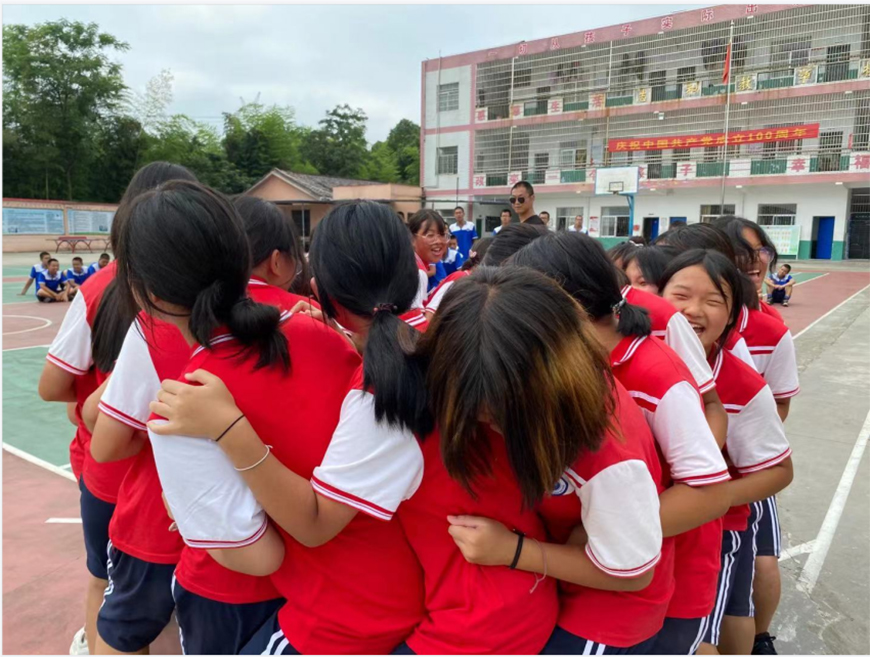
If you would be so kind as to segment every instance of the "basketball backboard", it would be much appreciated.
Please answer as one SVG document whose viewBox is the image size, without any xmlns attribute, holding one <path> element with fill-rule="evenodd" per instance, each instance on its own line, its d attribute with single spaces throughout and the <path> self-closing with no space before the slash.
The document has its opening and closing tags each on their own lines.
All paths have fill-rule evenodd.
<svg viewBox="0 0 870 657">
<path fill-rule="evenodd" d="M 639 167 L 635 166 L 629 167 L 601 168 L 596 169 L 595 188 L 595 195 L 620 194 L 634 194 L 638 192 L 639 174 Z"/>
</svg>

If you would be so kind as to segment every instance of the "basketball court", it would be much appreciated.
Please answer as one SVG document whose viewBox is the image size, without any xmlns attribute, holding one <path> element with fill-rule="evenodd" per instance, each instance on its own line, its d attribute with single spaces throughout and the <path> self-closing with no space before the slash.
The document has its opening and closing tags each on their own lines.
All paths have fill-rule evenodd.
<svg viewBox="0 0 870 657">
<path fill-rule="evenodd" d="M 870 652 L 868 620 L 870 565 L 870 515 L 870 465 L 864 451 L 870 432 L 870 265 L 866 262 L 812 262 L 793 262 L 797 284 L 792 305 L 781 311 L 796 338 L 802 392 L 793 402 L 786 429 L 794 451 L 795 483 L 780 496 L 779 509 L 783 533 L 783 599 L 772 630 L 781 654 L 858 654 Z M 3 279 L 3 573 L 4 653 L 29 654 L 67 653 L 73 633 L 82 626 L 86 572 L 76 485 L 69 469 L 68 446 L 74 432 L 62 404 L 44 403 L 37 397 L 37 384 L 47 350 L 59 327 L 68 305 L 36 303 L 32 287 L 25 298 L 18 295 L 37 255 L 4 254 Z M 159 651 L 179 652 L 171 630 L 162 636 Z M 70 266 L 70 254 L 60 254 L 62 269 Z"/>
</svg>

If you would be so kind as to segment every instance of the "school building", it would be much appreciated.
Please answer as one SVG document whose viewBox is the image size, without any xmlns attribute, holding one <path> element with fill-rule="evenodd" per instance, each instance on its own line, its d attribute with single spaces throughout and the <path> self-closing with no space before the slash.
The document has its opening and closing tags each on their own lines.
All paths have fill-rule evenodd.
<svg viewBox="0 0 870 657">
<path fill-rule="evenodd" d="M 723 213 L 733 213 L 764 224 L 786 257 L 834 259 L 870 257 L 870 5 L 748 5 L 701 7 L 670 15 L 429 60 L 422 63 L 421 175 L 427 204 L 451 216 L 455 204 L 464 206 L 482 234 L 496 227 L 513 183 L 525 178 L 536 186 L 536 211 L 549 210 L 551 229 L 563 228 L 579 213 L 592 234 L 609 246 L 633 234 L 652 238 L 676 222 L 701 222 Z M 594 194 L 595 173 L 604 168 L 638 166 L 633 223 L 624 196 Z"/>
</svg>

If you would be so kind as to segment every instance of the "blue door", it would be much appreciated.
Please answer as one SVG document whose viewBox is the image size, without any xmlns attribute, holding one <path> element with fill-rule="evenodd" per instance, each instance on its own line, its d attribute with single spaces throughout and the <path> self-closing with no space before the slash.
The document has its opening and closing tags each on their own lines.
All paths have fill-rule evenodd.
<svg viewBox="0 0 870 657">
<path fill-rule="evenodd" d="M 659 218 L 654 218 L 651 223 L 651 234 L 650 241 L 656 239 L 659 233 Z"/>
<path fill-rule="evenodd" d="M 816 249 L 816 259 L 831 259 L 832 253 L 835 217 L 818 217 L 818 227 Z"/>
<path fill-rule="evenodd" d="M 685 225 L 687 222 L 687 217 L 670 217 L 670 228 L 680 224 Z"/>
</svg>

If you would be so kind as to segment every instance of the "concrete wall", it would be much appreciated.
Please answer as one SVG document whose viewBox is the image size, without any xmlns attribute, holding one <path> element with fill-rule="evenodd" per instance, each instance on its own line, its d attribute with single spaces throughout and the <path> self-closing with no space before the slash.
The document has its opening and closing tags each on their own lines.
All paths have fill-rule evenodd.
<svg viewBox="0 0 870 657">
<path fill-rule="evenodd" d="M 764 186 L 726 189 L 725 204 L 734 204 L 736 214 L 757 221 L 759 206 L 763 204 L 797 204 L 795 224 L 801 228 L 799 257 L 810 257 L 815 217 L 830 216 L 835 217 L 833 259 L 842 259 L 847 226 L 848 188 L 831 184 Z M 668 229 L 671 217 L 686 217 L 689 224 L 700 221 L 700 206 L 708 204 L 719 204 L 719 189 L 711 187 L 640 194 L 636 196 L 634 218 L 635 234 L 642 234 L 643 217 L 659 217 L 659 233 Z M 605 206 L 624 206 L 628 203 L 621 198 L 563 194 L 547 194 L 540 185 L 536 190 L 536 211 L 548 210 L 554 218 L 558 207 L 585 207 L 584 217 L 587 224 L 590 217 L 601 217 L 601 208 Z M 604 241 L 620 241 L 624 238 Z"/>
<path fill-rule="evenodd" d="M 426 73 L 426 92 L 425 125 L 426 129 L 444 128 L 461 125 L 468 125 L 471 121 L 471 81 L 472 73 L 471 66 L 461 66 L 440 71 L 440 84 L 459 83 L 459 106 L 457 110 L 442 112 L 438 113 L 438 97 L 439 71 L 434 71 Z"/>
<path fill-rule="evenodd" d="M 457 188 L 457 181 L 459 189 L 467 189 L 469 182 L 469 161 L 470 133 L 467 131 L 442 133 L 437 135 L 429 135 L 425 137 L 424 187 L 428 189 L 442 189 L 451 190 Z M 437 156 L 438 148 L 448 147 L 458 146 L 458 162 L 457 175 L 437 175 Z"/>
</svg>

